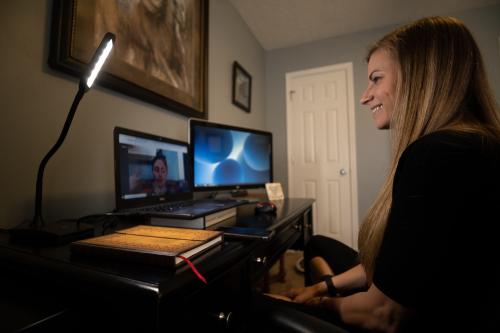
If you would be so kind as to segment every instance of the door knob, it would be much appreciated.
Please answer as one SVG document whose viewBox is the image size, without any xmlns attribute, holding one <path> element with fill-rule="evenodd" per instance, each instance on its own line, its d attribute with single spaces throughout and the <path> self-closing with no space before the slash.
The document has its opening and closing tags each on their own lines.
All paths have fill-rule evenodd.
<svg viewBox="0 0 500 333">
<path fill-rule="evenodd" d="M 347 174 L 347 171 L 343 168 L 341 168 L 340 171 L 340 175 L 343 176 Z"/>
</svg>

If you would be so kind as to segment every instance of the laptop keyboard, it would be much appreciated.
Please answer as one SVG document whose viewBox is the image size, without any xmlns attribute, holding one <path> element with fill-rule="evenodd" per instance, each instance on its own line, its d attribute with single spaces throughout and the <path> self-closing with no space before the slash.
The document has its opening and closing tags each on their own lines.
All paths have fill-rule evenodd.
<svg viewBox="0 0 500 333">
<path fill-rule="evenodd" d="M 196 203 L 193 199 L 188 201 L 176 202 L 157 205 L 156 206 L 139 208 L 138 211 L 147 213 L 150 212 L 173 212 L 177 210 L 192 206 Z"/>
<path fill-rule="evenodd" d="M 133 211 L 144 214 L 153 213 L 157 213 L 166 212 L 164 213 L 174 212 L 188 207 L 197 206 L 201 206 L 214 205 L 222 207 L 227 206 L 232 206 L 248 202 L 248 200 L 243 199 L 223 198 L 218 199 L 207 199 L 191 200 L 175 202 L 171 202 L 157 205 L 153 206 L 136 208 Z"/>
</svg>

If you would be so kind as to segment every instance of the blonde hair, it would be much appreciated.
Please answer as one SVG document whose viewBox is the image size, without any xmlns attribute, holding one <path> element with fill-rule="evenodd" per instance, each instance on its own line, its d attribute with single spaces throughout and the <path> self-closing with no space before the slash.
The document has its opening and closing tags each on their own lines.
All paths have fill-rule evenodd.
<svg viewBox="0 0 500 333">
<path fill-rule="evenodd" d="M 399 28 L 385 36 L 369 49 L 367 61 L 374 52 L 380 49 L 387 50 L 397 64 L 395 103 L 390 122 L 392 153 L 392 159 L 388 175 L 373 205 L 370 209 L 360 229 L 358 242 L 361 262 L 364 266 L 370 281 L 372 276 L 392 204 L 392 194 L 393 180 L 399 158 L 405 149 L 413 142 L 424 135 L 440 130 L 447 129 L 462 132 L 474 132 L 495 140 L 500 139 L 500 121 L 495 100 L 488 84 L 480 52 L 469 30 L 457 19 L 450 17 L 428 17 Z"/>
</svg>

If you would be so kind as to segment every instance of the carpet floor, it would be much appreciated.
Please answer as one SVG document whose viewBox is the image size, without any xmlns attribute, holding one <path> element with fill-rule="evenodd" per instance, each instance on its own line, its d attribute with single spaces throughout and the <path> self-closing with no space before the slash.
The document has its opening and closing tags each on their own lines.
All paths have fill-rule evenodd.
<svg viewBox="0 0 500 333">
<path fill-rule="evenodd" d="M 303 252 L 296 250 L 287 250 L 284 255 L 284 261 L 285 273 L 283 279 L 280 279 L 279 268 L 280 270 L 280 265 L 279 261 L 271 268 L 270 273 L 270 277 L 269 292 L 275 294 L 279 294 L 292 288 L 300 287 L 304 287 L 304 274 L 297 268 L 297 264 L 299 260 L 303 257 Z"/>
</svg>

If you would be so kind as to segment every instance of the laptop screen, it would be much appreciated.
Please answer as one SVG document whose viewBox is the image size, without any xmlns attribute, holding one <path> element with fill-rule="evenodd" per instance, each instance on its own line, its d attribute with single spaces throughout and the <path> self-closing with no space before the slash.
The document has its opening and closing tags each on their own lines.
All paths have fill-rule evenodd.
<svg viewBox="0 0 500 333">
<path fill-rule="evenodd" d="M 190 176 L 189 145 L 185 142 L 117 127 L 114 131 L 115 171 L 116 205 L 118 209 L 122 209 L 153 205 L 159 203 L 192 199 L 192 187 Z"/>
</svg>

